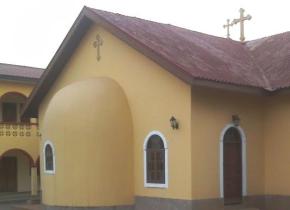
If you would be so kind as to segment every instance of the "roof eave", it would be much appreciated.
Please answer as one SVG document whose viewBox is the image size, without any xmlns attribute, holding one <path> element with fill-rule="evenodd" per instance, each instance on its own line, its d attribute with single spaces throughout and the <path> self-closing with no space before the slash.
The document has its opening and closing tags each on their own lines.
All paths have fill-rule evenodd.
<svg viewBox="0 0 290 210">
<path fill-rule="evenodd" d="M 37 83 L 39 80 L 39 78 L 24 77 L 18 76 L 2 75 L 0 73 L 0 81 L 9 82 L 13 82 L 25 84 L 29 84 L 33 85 L 37 84 Z"/>
<path fill-rule="evenodd" d="M 212 88 L 224 91 L 230 91 L 248 94 L 255 95 L 261 95 L 259 96 L 268 95 L 269 93 L 269 91 L 265 90 L 266 89 L 260 87 L 256 87 L 250 86 L 240 85 L 229 83 L 216 81 L 201 79 L 193 79 L 191 83 L 192 87 L 193 87 Z"/>
</svg>

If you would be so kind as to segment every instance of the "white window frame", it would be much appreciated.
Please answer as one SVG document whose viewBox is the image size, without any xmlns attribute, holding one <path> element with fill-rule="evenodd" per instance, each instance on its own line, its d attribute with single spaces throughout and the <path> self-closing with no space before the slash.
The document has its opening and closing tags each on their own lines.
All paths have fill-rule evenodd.
<svg viewBox="0 0 290 210">
<path fill-rule="evenodd" d="M 143 147 L 144 163 L 144 187 L 149 188 L 168 188 L 168 147 L 167 142 L 165 137 L 161 132 L 157 131 L 151 131 L 146 137 L 144 141 Z M 156 135 L 160 137 L 163 142 L 164 146 L 165 154 L 165 182 L 164 184 L 152 183 L 148 183 L 147 180 L 147 157 L 146 152 L 147 146 L 149 139 L 154 135 Z"/>
<path fill-rule="evenodd" d="M 226 125 L 223 129 L 220 136 L 220 146 L 219 150 L 220 150 L 219 154 L 220 158 L 220 196 L 222 198 L 224 198 L 224 168 L 223 164 L 224 160 L 223 151 L 224 145 L 224 136 L 226 133 L 228 129 L 233 127 L 237 129 L 239 132 L 241 137 L 242 145 L 242 195 L 245 196 L 247 195 L 247 173 L 246 148 L 246 136 L 243 129 L 239 126 L 235 126 L 233 123 L 229 123 L 231 124 Z"/>
<path fill-rule="evenodd" d="M 43 153 L 44 169 L 44 173 L 47 174 L 55 174 L 56 169 L 55 158 L 55 149 L 53 144 L 50 140 L 46 140 L 48 141 L 45 141 L 43 148 Z M 47 170 L 46 167 L 46 159 L 45 150 L 47 145 L 48 145 L 52 148 L 53 158 L 53 170 Z"/>
</svg>

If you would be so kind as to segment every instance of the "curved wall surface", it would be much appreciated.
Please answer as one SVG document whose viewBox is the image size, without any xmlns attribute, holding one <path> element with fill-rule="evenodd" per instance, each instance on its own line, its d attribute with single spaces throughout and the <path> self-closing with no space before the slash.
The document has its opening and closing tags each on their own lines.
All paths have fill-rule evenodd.
<svg viewBox="0 0 290 210">
<path fill-rule="evenodd" d="M 52 142 L 55 152 L 55 174 L 48 174 L 44 173 L 42 177 L 43 203 L 50 206 L 82 206 L 87 207 L 132 205 L 133 201 L 133 144 L 131 116 L 129 106 L 125 95 L 122 89 L 114 80 L 106 78 L 92 78 L 71 84 L 63 88 L 56 93 L 50 102 L 47 109 L 43 120 L 42 149 L 46 141 Z"/>
</svg>

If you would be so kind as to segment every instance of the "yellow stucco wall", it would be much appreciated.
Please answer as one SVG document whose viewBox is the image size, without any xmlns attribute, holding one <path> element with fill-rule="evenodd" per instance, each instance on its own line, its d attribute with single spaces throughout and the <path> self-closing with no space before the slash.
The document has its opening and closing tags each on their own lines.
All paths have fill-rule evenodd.
<svg viewBox="0 0 290 210">
<path fill-rule="evenodd" d="M 219 148 L 220 136 L 224 127 L 231 122 L 231 115 L 238 114 L 241 120 L 241 126 L 246 136 L 247 173 L 247 189 L 248 195 L 259 195 L 264 194 L 264 146 L 263 135 L 264 107 L 263 98 L 258 96 L 253 96 L 239 93 L 208 89 L 192 88 L 192 111 L 191 115 L 192 119 L 192 142 L 191 146 L 192 152 L 192 194 L 193 199 L 198 199 L 215 198 L 220 197 L 220 168 L 219 157 L 220 159 Z"/>
<path fill-rule="evenodd" d="M 290 163 L 290 154 L 289 150 L 290 146 L 290 100 L 289 95 L 279 95 L 277 96 L 272 96 L 267 98 L 267 104 L 266 102 L 267 111 L 265 117 L 265 155 L 266 171 L 265 175 L 266 177 L 265 188 L 266 194 L 275 195 L 290 195 L 290 183 L 289 185 L 290 169 L 289 165 Z"/>
<path fill-rule="evenodd" d="M 32 136 L 19 136 L 19 134 L 21 131 L 18 127 L 17 130 L 18 136 L 9 136 L 0 136 L 0 145 L 1 143 L 0 155 L 1 155 L 7 151 L 13 149 L 19 149 L 23 150 L 29 154 L 35 162 L 38 159 L 39 155 L 39 136 L 37 136 L 37 130 L 36 126 L 32 126 L 30 131 L 31 135 Z M 25 132 L 24 135 L 26 135 Z"/>
<path fill-rule="evenodd" d="M 187 199 L 191 199 L 191 167 L 190 140 L 191 130 L 190 126 L 191 114 L 191 91 L 190 86 L 186 84 L 132 48 L 103 29 L 96 26 L 91 28 L 78 47 L 53 86 L 39 108 L 41 131 L 42 129 L 44 114 L 53 95 L 62 88 L 77 81 L 83 80 L 94 77 L 106 77 L 111 78 L 117 82 L 123 89 L 127 97 L 133 121 L 134 157 L 134 193 L 136 195 L 143 196 Z M 169 185 L 168 189 L 149 188 L 144 188 L 143 159 L 143 146 L 144 140 L 148 133 L 154 130 L 159 130 L 166 138 L 169 150 L 168 154 L 169 158 Z M 101 59 L 99 63 L 96 58 L 96 50 L 93 45 L 96 34 L 100 34 L 104 41 L 101 51 Z M 169 120 L 171 116 L 175 116 L 180 123 L 180 130 L 174 130 L 170 127 Z M 52 192 L 45 191 L 45 186 L 41 186 L 44 191 L 43 203 L 54 205 L 52 198 L 44 196 Z M 70 204 L 69 199 L 64 195 L 58 199 L 63 200 Z M 114 175 L 108 174 L 107 179 L 112 179 Z M 77 173 L 88 173 L 85 171 L 74 171 Z M 55 156 L 63 155 L 60 150 Z M 60 185 L 64 189 L 70 186 L 65 185 Z M 43 180 L 45 180 L 46 175 L 42 174 Z M 84 205 L 80 202 L 73 205 Z M 88 204 L 93 203 L 93 197 Z M 86 124 L 85 118 L 82 123 Z M 62 173 L 60 170 L 55 173 Z M 89 186 L 93 188 L 97 186 Z"/>
<path fill-rule="evenodd" d="M 132 205 L 134 200 L 133 193 L 133 147 L 132 124 L 130 111 L 127 100 L 120 86 L 113 80 L 106 78 L 93 78 L 78 82 L 67 86 L 56 93 L 52 99 L 45 114 L 43 125 L 43 139 L 48 139 L 53 145 L 56 155 L 56 174 L 46 174 L 42 177 L 43 183 L 43 199 L 47 203 L 51 203 L 62 206 L 91 206 Z M 46 143 L 42 141 L 42 147 Z"/>
<path fill-rule="evenodd" d="M 1 81 L 0 84 L 0 96 L 8 92 L 18 92 L 24 94 L 24 95 L 29 96 L 29 95 L 31 91 L 34 86 L 34 85 L 27 84 L 21 83 L 11 82 L 7 82 Z"/>
<path fill-rule="evenodd" d="M 0 130 L 4 132 L 8 131 L 12 132 L 10 136 L 3 135 L 5 136 L 0 136 L 0 145 L 1 143 L 0 151 L 0 155 L 1 155 L 8 150 L 13 149 L 21 149 L 25 151 L 36 161 L 39 156 L 39 138 L 37 135 L 37 128 L 35 125 L 31 126 L 30 130 L 23 129 L 25 130 L 22 131 L 29 131 L 31 135 L 30 136 L 26 136 L 24 132 L 24 136 L 19 136 L 20 130 L 19 126 L 15 129 L 14 130 L 11 126 L 8 130 L 6 126 L 5 124 Z M 33 85 L 14 82 L 7 82 L 1 81 L 0 84 L 0 97 L 6 93 L 11 92 L 17 92 L 27 96 L 29 95 L 33 87 Z M 12 133 L 13 131 L 17 131 L 18 135 L 13 137 Z"/>
</svg>

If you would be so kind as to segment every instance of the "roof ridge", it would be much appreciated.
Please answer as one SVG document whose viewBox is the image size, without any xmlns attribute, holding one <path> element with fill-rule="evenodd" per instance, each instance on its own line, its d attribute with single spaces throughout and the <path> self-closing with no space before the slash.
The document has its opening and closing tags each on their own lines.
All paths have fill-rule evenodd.
<svg viewBox="0 0 290 210">
<path fill-rule="evenodd" d="M 254 66 L 256 66 L 259 71 L 261 74 L 261 79 L 264 81 L 265 85 L 263 88 L 266 90 L 272 91 L 273 89 L 272 85 L 271 87 L 271 83 L 270 81 L 265 74 L 265 73 L 262 67 L 256 62 L 255 61 L 254 57 L 249 49 L 247 45 L 244 45 L 245 51 L 249 56 L 250 57 L 252 62 Z"/>
<path fill-rule="evenodd" d="M 290 35 L 290 31 L 287 31 L 279 33 L 266 36 L 259 38 L 258 38 L 251 40 L 246 41 L 245 44 L 247 44 L 251 42 L 259 41 L 265 39 L 267 39 L 279 36 L 284 35 L 289 33 Z"/>
</svg>

